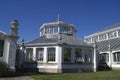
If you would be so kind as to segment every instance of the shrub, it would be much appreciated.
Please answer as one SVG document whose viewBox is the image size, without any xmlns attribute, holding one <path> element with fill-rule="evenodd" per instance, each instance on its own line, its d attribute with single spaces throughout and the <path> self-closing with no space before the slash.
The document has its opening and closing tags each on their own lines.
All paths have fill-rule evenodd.
<svg viewBox="0 0 120 80">
<path fill-rule="evenodd" d="M 4 76 L 7 70 L 8 66 L 6 62 L 0 61 L 0 76 Z"/>
</svg>

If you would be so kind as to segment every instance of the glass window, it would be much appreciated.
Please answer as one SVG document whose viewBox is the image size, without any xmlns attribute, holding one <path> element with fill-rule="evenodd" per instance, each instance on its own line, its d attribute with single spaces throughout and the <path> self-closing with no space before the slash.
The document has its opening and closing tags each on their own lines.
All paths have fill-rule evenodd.
<svg viewBox="0 0 120 80">
<path fill-rule="evenodd" d="M 54 33 L 57 33 L 58 31 L 58 27 L 56 25 L 54 28 Z"/>
<path fill-rule="evenodd" d="M 93 43 L 95 41 L 93 37 L 91 39 Z"/>
<path fill-rule="evenodd" d="M 53 27 L 49 27 L 49 29 L 48 33 L 53 33 Z"/>
<path fill-rule="evenodd" d="M 98 41 L 98 36 L 96 36 L 94 37 L 95 41 Z"/>
<path fill-rule="evenodd" d="M 71 60 L 71 48 L 64 48 L 64 62 L 70 62 Z"/>
<path fill-rule="evenodd" d="M 75 49 L 75 62 L 78 63 L 83 63 L 84 59 L 83 61 L 82 54 L 82 49 Z"/>
<path fill-rule="evenodd" d="M 67 33 L 71 30 L 67 27 L 62 27 L 61 25 L 60 30 L 60 32 Z"/>
<path fill-rule="evenodd" d="M 116 62 L 120 63 L 120 52 L 117 52 L 113 53 L 113 61 Z"/>
<path fill-rule="evenodd" d="M 4 45 L 4 40 L 0 40 L 0 57 L 4 56 L 3 55 Z"/>
<path fill-rule="evenodd" d="M 90 57 L 92 56 L 90 56 L 92 52 L 91 49 L 87 49 L 85 50 L 84 61 L 86 63 L 90 63 L 91 62 L 91 58 Z"/>
<path fill-rule="evenodd" d="M 108 33 L 108 37 L 109 39 L 112 38 L 117 37 L 117 34 L 115 30 L 114 32 L 112 32 Z"/>
<path fill-rule="evenodd" d="M 118 30 L 118 36 L 120 36 L 120 30 Z"/>
<path fill-rule="evenodd" d="M 34 61 L 33 58 L 33 49 L 31 48 L 27 48 L 26 51 L 25 60 L 26 62 L 30 62 Z"/>
<path fill-rule="evenodd" d="M 49 33 L 49 28 L 45 28 L 45 33 Z"/>
<path fill-rule="evenodd" d="M 107 38 L 106 34 L 103 34 L 99 35 L 99 40 L 105 40 Z"/>
<path fill-rule="evenodd" d="M 37 48 L 37 50 L 36 57 L 38 61 L 43 61 L 43 55 L 44 49 L 42 48 Z"/>
<path fill-rule="evenodd" d="M 85 56 L 84 60 L 86 63 L 89 62 L 89 54 L 86 53 Z"/>
<path fill-rule="evenodd" d="M 48 61 L 55 61 L 55 48 L 48 48 L 48 52 L 47 50 L 48 54 Z"/>
<path fill-rule="evenodd" d="M 100 55 L 100 63 L 104 63 L 109 62 L 109 54 L 107 53 L 103 53 L 101 54 Z"/>
</svg>

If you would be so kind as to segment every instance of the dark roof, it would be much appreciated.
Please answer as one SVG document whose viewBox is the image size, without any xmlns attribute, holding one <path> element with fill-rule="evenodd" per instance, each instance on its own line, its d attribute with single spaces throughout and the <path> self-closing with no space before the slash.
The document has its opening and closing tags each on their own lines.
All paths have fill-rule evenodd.
<svg viewBox="0 0 120 80">
<path fill-rule="evenodd" d="M 57 38 L 47 38 L 46 36 L 43 36 L 39 37 L 25 44 L 32 44 L 30 45 L 35 44 L 42 44 L 47 43 L 45 44 L 50 43 L 56 43 L 58 41 Z"/>
<path fill-rule="evenodd" d="M 120 38 L 116 38 L 112 39 L 104 41 L 99 42 L 95 43 L 97 44 L 97 49 L 101 52 L 110 51 L 111 50 L 115 51 L 116 50 L 120 50 Z"/>
<path fill-rule="evenodd" d="M 30 46 L 35 45 L 46 45 L 59 44 L 69 45 L 80 46 L 91 46 L 89 45 L 83 41 L 82 41 L 75 36 L 65 35 L 66 34 L 61 34 L 59 35 L 54 38 L 47 38 L 46 36 L 42 36 L 38 38 L 27 43 L 25 44 L 28 45 L 32 45 Z"/>
</svg>

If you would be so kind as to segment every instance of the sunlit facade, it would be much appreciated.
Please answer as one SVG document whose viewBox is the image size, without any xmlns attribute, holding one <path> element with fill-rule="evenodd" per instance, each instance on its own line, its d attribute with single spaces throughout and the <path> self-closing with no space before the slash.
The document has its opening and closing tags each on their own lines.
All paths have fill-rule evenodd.
<svg viewBox="0 0 120 80">
<path fill-rule="evenodd" d="M 39 72 L 55 73 L 72 72 L 78 72 L 89 71 L 93 71 L 93 47 L 87 44 L 83 41 L 79 40 L 76 36 L 76 34 L 77 30 L 75 29 L 74 25 L 65 23 L 59 20 L 58 20 L 55 22 L 47 23 L 43 24 L 40 28 L 40 36 L 37 38 L 25 44 L 24 47 L 21 47 L 21 50 L 24 51 L 24 58 L 25 58 L 22 64 L 21 64 L 24 68 L 28 69 L 29 68 L 37 68 Z"/>
<path fill-rule="evenodd" d="M 8 34 L 2 31 L 0 31 L 0 61 L 2 61 L 8 64 L 8 70 L 10 71 L 14 71 L 15 72 L 16 71 L 15 66 L 16 59 L 15 61 L 16 57 L 16 51 L 17 47 L 18 33 L 18 21 L 17 20 L 13 20 L 11 23 L 11 27 L 10 34 Z"/>
<path fill-rule="evenodd" d="M 97 47 L 96 48 L 99 55 L 98 56 L 98 66 L 101 66 L 107 64 L 110 68 L 115 69 L 120 69 L 120 23 L 116 24 L 103 30 L 90 35 L 85 37 L 85 42 L 94 45 L 92 44 L 96 44 Z"/>
</svg>

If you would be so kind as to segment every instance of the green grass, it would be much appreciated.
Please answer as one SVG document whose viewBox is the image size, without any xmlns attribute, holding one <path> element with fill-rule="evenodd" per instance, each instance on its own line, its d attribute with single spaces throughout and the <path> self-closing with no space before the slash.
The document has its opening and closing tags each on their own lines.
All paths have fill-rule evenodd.
<svg viewBox="0 0 120 80">
<path fill-rule="evenodd" d="M 101 72 L 97 72 L 83 73 L 70 73 L 56 74 L 47 74 L 33 73 L 28 73 L 26 74 L 32 77 L 36 80 L 120 80 L 120 71 L 99 71 Z"/>
</svg>

